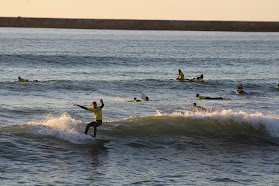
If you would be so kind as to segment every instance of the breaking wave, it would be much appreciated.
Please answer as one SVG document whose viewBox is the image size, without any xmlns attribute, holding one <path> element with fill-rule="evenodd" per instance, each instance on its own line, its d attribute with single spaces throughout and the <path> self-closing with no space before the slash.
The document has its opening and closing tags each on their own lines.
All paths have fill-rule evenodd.
<svg viewBox="0 0 279 186">
<path fill-rule="evenodd" d="M 210 113 L 194 112 L 185 112 L 163 113 L 158 111 L 152 116 L 147 116 L 135 117 L 131 116 L 122 120 L 114 121 L 104 121 L 102 125 L 98 129 L 98 135 L 109 139 L 111 137 L 123 138 L 136 137 L 140 138 L 148 136 L 152 137 L 181 136 L 204 138 L 229 138 L 234 140 L 247 139 L 251 137 L 255 137 L 263 139 L 270 138 L 279 138 L 279 120 L 278 116 L 264 115 L 258 112 L 250 114 L 242 111 L 236 112 L 229 110 L 222 110 L 224 111 Z M 64 113 L 56 117 L 49 115 L 40 121 L 32 121 L 23 125 L 19 125 L 15 128 L 10 126 L 10 130 L 17 130 L 22 129 L 26 132 L 36 135 L 50 136 L 62 140 L 68 141 L 75 144 L 82 144 L 91 143 L 96 139 L 91 136 L 83 134 L 87 122 L 73 119 L 68 113 Z"/>
</svg>

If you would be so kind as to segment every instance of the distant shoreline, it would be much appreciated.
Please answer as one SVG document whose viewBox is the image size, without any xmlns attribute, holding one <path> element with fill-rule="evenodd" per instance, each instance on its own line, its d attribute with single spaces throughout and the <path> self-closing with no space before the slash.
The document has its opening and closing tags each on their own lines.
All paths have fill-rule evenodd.
<svg viewBox="0 0 279 186">
<path fill-rule="evenodd" d="M 127 30 L 162 30 L 185 31 L 225 31 L 248 32 L 279 32 L 279 22 L 270 22 L 240 21 L 204 21 L 162 20 L 143 20 L 121 19 L 78 19 L 56 18 L 37 18 L 15 17 L 0 17 L 0 27 L 20 27 L 43 28 L 58 28 L 81 29 L 104 29 Z"/>
</svg>

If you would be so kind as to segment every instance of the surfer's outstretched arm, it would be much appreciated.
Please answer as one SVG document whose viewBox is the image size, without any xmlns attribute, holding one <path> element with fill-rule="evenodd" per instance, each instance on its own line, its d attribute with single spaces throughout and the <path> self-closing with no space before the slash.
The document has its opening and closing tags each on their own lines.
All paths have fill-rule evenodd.
<svg viewBox="0 0 279 186">
<path fill-rule="evenodd" d="M 76 106 L 77 106 L 83 109 L 87 110 L 87 108 L 83 106 L 75 104 L 73 105 Z"/>
<path fill-rule="evenodd" d="M 103 100 L 101 99 L 100 101 L 102 105 L 101 106 L 102 109 L 104 106 Z"/>
</svg>

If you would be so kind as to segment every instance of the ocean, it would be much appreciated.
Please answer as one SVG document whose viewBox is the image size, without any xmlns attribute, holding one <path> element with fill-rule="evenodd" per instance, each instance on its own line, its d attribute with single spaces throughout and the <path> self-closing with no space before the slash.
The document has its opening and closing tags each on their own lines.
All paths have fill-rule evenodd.
<svg viewBox="0 0 279 186">
<path fill-rule="evenodd" d="M 141 31 L 25 28 L 0 28 L 0 122 L 0 185 L 7 185 L 279 185 L 279 92 L 276 88 L 279 83 L 279 33 L 167 31 Z M 103 115 L 103 123 L 98 129 L 96 138 L 92 137 L 94 129 L 90 128 L 88 135 L 84 134 L 86 124 L 94 120 L 93 114 L 73 105 L 78 104 L 90 108 L 95 100 L 100 107 L 100 99 L 104 100 Z M 188 80 L 204 74 L 204 82 L 184 82 L 176 81 L 180 68 Z M 215 109 L 211 112 L 192 110 L 193 102 L 207 109 Z M 235 93 L 239 83 L 250 93 L 243 95 Z M 148 96 L 150 101 L 128 102 L 135 98 L 139 100 L 142 94 Z M 208 99 L 196 99 L 196 94 L 206 97 L 222 97 L 222 100 Z M 18 76 L 30 80 L 27 82 L 17 82 Z"/>
</svg>

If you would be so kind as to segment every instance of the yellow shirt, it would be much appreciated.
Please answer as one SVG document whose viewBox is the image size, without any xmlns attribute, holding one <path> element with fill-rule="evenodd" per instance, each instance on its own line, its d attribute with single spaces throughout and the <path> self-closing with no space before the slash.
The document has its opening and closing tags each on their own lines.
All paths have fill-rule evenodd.
<svg viewBox="0 0 279 186">
<path fill-rule="evenodd" d="M 177 78 L 181 79 L 184 79 L 184 75 L 182 71 L 180 74 L 179 72 L 179 77 Z"/>
<path fill-rule="evenodd" d="M 201 96 L 199 96 L 198 99 L 205 99 L 205 97 Z"/>
<path fill-rule="evenodd" d="M 102 107 L 100 106 L 95 109 L 93 108 L 87 108 L 87 110 L 93 113 L 95 118 L 95 120 L 102 120 L 102 109 L 101 111 Z"/>
<path fill-rule="evenodd" d="M 17 81 L 25 82 L 29 80 L 26 80 L 22 78 Z"/>
<path fill-rule="evenodd" d="M 244 89 L 237 89 L 236 92 L 239 93 L 245 93 Z"/>
</svg>

